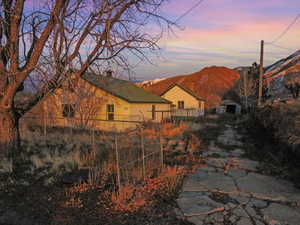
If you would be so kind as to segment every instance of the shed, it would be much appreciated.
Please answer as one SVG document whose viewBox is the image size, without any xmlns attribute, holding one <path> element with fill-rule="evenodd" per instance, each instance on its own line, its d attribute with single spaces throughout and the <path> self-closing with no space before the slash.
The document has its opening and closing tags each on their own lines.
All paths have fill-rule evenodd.
<svg viewBox="0 0 300 225">
<path fill-rule="evenodd" d="M 219 114 L 227 113 L 236 114 L 240 114 L 242 108 L 240 104 L 232 100 L 226 99 L 227 100 L 223 100 L 220 105 L 216 108 L 216 113 Z"/>
</svg>

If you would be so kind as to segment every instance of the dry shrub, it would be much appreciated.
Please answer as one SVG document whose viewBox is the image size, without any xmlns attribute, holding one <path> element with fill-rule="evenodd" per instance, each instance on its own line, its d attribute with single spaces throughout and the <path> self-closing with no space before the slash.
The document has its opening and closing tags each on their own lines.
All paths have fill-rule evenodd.
<svg viewBox="0 0 300 225">
<path fill-rule="evenodd" d="M 83 152 L 80 157 L 82 161 L 84 164 L 85 165 L 93 165 L 95 160 L 96 160 L 96 155 L 97 153 L 95 148 L 93 148 L 92 151 L 88 152 Z"/>
<path fill-rule="evenodd" d="M 169 123 L 165 123 L 167 124 L 163 124 L 161 128 L 161 134 L 167 137 L 172 138 L 181 134 L 185 131 L 187 130 L 187 125 L 184 123 L 177 124 Z"/>
<path fill-rule="evenodd" d="M 154 140 L 159 137 L 159 133 L 154 129 L 156 128 L 147 128 L 149 129 L 145 129 L 142 131 L 142 135 L 143 133 L 146 137 L 147 138 L 153 140 Z"/>
<path fill-rule="evenodd" d="M 116 162 L 106 162 L 104 168 L 104 172 L 107 174 L 111 174 L 115 172 L 116 170 Z"/>
<path fill-rule="evenodd" d="M 67 201 L 66 200 L 64 205 L 67 207 L 76 208 L 83 208 L 83 202 L 80 198 L 80 197 L 71 196 Z"/>
<path fill-rule="evenodd" d="M 187 148 L 189 153 L 191 154 L 195 153 L 198 149 L 199 150 L 200 147 L 202 142 L 196 135 L 192 134 L 191 134 L 189 138 L 188 144 L 188 148 Z"/>
<path fill-rule="evenodd" d="M 80 194 L 85 192 L 93 188 L 95 188 L 91 185 L 86 183 L 80 183 L 76 185 L 66 189 L 65 191 L 65 195 L 67 198 L 68 199 L 64 202 L 64 206 L 66 207 L 77 208 L 82 208 L 83 206 L 83 201 L 80 197 Z"/>
<path fill-rule="evenodd" d="M 114 205 L 114 209 L 120 211 L 135 211 L 146 204 L 146 199 L 142 192 L 140 192 L 139 188 L 135 186 L 128 184 L 123 186 L 122 186 L 118 192 L 114 192 L 111 196 L 111 200 Z"/>
<path fill-rule="evenodd" d="M 157 199 L 169 197 L 173 196 L 176 192 L 178 187 L 181 186 L 181 183 L 187 171 L 186 167 L 182 166 L 176 166 L 172 167 L 166 167 L 162 172 L 159 177 L 153 178 L 148 180 L 146 184 L 145 183 L 143 191 L 149 196 L 152 198 L 156 198 Z"/>
<path fill-rule="evenodd" d="M 299 110 L 300 106 L 299 102 L 295 102 L 295 103 L 291 105 L 282 103 L 277 103 L 272 105 L 268 105 L 257 112 L 256 115 L 257 122 L 265 128 L 269 135 L 272 135 L 275 140 L 280 142 L 297 151 L 300 145 L 300 125 L 299 127 L 300 115 Z"/>
<path fill-rule="evenodd" d="M 114 192 L 111 196 L 111 200 L 114 206 L 114 209 L 120 211 L 126 211 L 133 212 L 145 207 L 149 207 L 162 199 L 172 199 L 178 190 L 181 186 L 183 179 L 185 175 L 188 171 L 185 167 L 181 166 L 177 166 L 175 167 L 168 167 L 163 170 L 159 177 L 153 178 L 148 178 L 145 182 L 143 186 L 124 185 L 118 192 Z"/>
</svg>

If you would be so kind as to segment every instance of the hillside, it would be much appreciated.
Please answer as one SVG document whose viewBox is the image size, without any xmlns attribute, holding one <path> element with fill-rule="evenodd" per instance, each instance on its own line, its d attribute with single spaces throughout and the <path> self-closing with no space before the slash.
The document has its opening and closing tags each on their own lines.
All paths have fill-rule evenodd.
<svg viewBox="0 0 300 225">
<path fill-rule="evenodd" d="M 286 97 L 291 94 L 290 93 L 285 87 L 286 83 L 287 84 L 296 78 L 299 79 L 300 77 L 300 50 L 299 50 L 294 53 L 286 58 L 282 59 L 278 61 L 266 68 L 266 71 L 264 75 L 265 79 L 270 83 L 269 94 L 270 95 L 274 97 Z"/>
<path fill-rule="evenodd" d="M 207 67 L 198 72 L 188 75 L 182 75 L 169 78 L 165 79 L 150 86 L 144 88 L 147 90 L 159 95 L 163 93 L 166 89 L 172 85 L 172 84 L 177 83 L 185 87 L 190 89 L 198 95 L 206 99 L 207 103 L 206 105 L 208 109 L 215 108 L 221 101 L 223 96 L 231 90 L 240 77 L 239 73 L 234 70 L 224 67 L 219 67 L 214 66 L 210 67 Z"/>
</svg>

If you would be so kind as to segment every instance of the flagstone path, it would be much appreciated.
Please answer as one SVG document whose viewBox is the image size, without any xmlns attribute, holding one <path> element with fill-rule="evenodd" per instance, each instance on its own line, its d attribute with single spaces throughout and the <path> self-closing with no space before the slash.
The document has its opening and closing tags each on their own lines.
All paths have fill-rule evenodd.
<svg viewBox="0 0 300 225">
<path fill-rule="evenodd" d="M 208 151 L 203 154 L 207 157 L 207 166 L 199 169 L 185 180 L 182 191 L 177 201 L 180 210 L 176 213 L 196 225 L 272 225 L 300 225 L 300 190 L 295 188 L 291 183 L 283 180 L 261 174 L 257 167 L 260 163 L 243 157 L 244 151 L 244 147 L 236 130 L 233 125 L 226 125 L 225 131 L 214 140 L 211 141 Z"/>
</svg>

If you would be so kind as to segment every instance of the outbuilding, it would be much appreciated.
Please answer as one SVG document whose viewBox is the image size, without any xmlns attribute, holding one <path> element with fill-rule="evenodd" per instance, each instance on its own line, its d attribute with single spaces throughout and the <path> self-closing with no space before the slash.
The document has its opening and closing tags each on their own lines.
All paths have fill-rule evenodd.
<svg viewBox="0 0 300 225">
<path fill-rule="evenodd" d="M 240 114 L 242 108 L 240 104 L 232 100 L 228 99 L 224 100 L 223 100 L 220 105 L 216 108 L 216 113 L 219 114 L 229 113 L 232 114 Z"/>
</svg>

